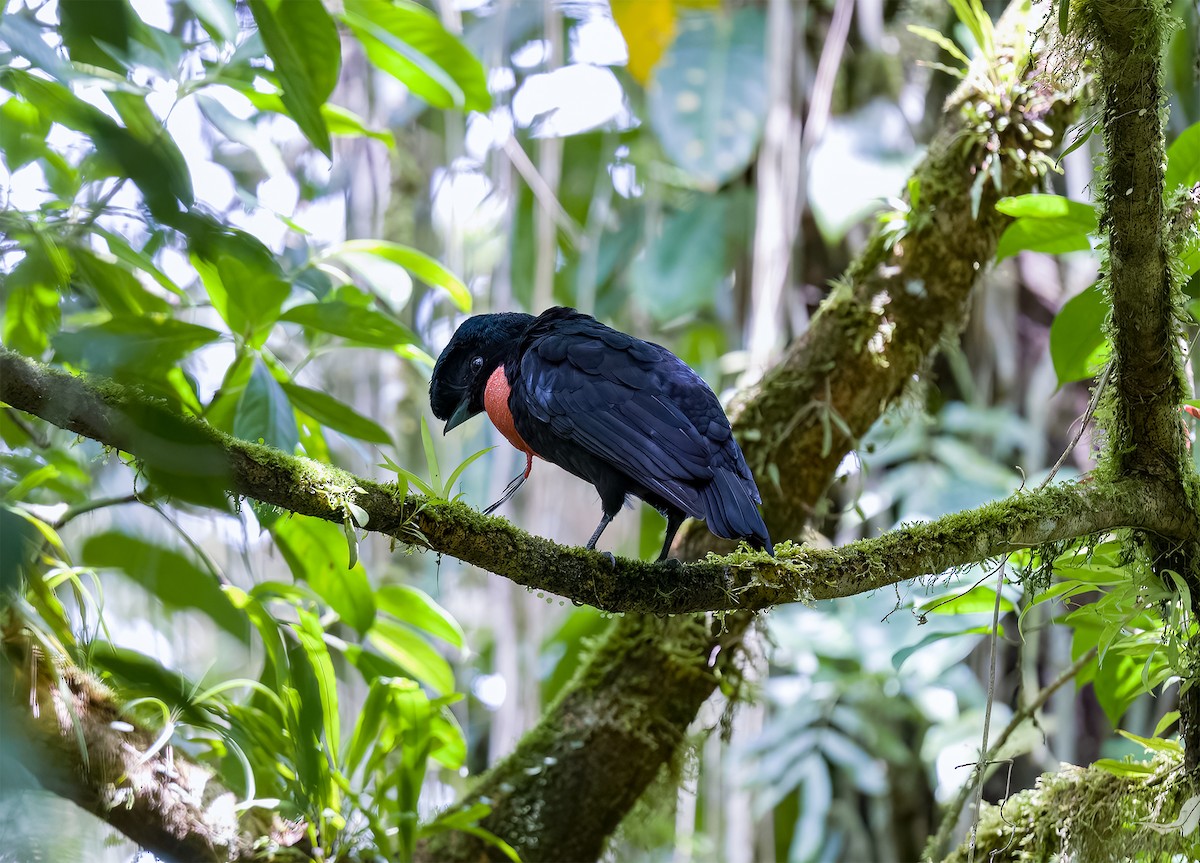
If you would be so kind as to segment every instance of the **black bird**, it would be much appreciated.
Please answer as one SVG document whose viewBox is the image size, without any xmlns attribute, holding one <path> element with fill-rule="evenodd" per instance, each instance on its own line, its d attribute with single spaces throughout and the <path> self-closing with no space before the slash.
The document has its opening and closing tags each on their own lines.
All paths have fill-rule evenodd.
<svg viewBox="0 0 1200 863">
<path fill-rule="evenodd" d="M 615 330 L 573 309 L 555 306 L 536 317 L 521 313 L 484 314 L 468 318 L 458 329 L 434 366 L 430 389 L 432 412 L 446 422 L 445 433 L 484 410 L 509 442 L 526 454 L 526 467 L 488 512 L 507 501 L 528 476 L 536 455 L 594 484 L 600 496 L 604 515 L 586 547 L 592 549 L 629 494 L 642 498 L 667 518 L 666 537 L 658 560 L 664 560 L 684 517 L 704 518 L 714 535 L 745 540 L 773 555 L 773 546 L 756 505 L 762 499 L 717 398 L 700 376 L 667 349 Z"/>
</svg>

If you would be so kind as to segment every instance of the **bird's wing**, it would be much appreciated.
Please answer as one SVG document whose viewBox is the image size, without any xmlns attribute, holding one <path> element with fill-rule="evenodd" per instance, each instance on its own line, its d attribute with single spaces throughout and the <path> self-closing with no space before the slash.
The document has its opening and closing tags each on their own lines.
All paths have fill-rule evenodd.
<svg viewBox="0 0 1200 863">
<path fill-rule="evenodd" d="M 725 420 L 716 399 L 695 373 L 668 351 L 585 319 L 560 322 L 552 331 L 531 341 L 522 356 L 518 384 L 514 391 L 531 417 L 548 426 L 556 438 L 572 443 L 603 460 L 690 515 L 703 518 L 705 511 L 701 491 L 714 477 L 713 460 L 722 461 L 720 441 L 710 441 L 704 433 L 712 426 L 711 412 Z"/>
</svg>

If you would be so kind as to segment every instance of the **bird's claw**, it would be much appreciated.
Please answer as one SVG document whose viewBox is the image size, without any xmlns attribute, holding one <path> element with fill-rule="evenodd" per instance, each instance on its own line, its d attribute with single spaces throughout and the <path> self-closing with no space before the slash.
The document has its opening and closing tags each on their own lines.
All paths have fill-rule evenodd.
<svg viewBox="0 0 1200 863">
<path fill-rule="evenodd" d="M 605 558 L 606 558 L 611 568 L 615 570 L 616 566 L 616 560 L 615 555 L 611 552 L 607 551 L 603 551 L 598 553 Z"/>
<path fill-rule="evenodd" d="M 668 557 L 659 560 L 657 562 L 674 573 L 682 572 L 684 565 L 678 558 Z"/>
</svg>

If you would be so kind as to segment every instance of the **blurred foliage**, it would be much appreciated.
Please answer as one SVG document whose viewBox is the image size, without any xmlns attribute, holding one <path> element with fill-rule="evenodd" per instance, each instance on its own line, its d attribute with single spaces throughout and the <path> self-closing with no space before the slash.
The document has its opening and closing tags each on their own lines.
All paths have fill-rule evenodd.
<svg viewBox="0 0 1200 863">
<path fill-rule="evenodd" d="M 807 187 L 779 335 L 795 337 L 913 162 L 952 75 L 991 46 L 991 24 L 980 2 L 857 4 L 841 67 L 820 93 L 812 73 L 835 32 L 833 0 L 800 4 L 788 58 L 767 52 L 770 8 L 711 0 L 479 3 L 467 11 L 401 0 L 292 4 L 282 1 L 10 0 L 0 21 L 0 263 L 3 345 L 43 361 L 111 376 L 161 400 L 128 420 L 154 453 L 139 462 L 7 409 L 0 412 L 0 584 L 55 651 L 98 673 L 132 703 L 131 714 L 209 766 L 238 796 L 302 821 L 326 859 L 408 859 L 421 835 L 448 829 L 481 834 L 485 805 L 438 820 L 436 813 L 564 688 L 607 616 L 542 597 L 511 596 L 450 562 L 407 555 L 361 535 L 366 516 L 347 497 L 343 527 L 230 499 L 205 447 L 170 422 L 171 413 L 197 416 L 230 433 L 446 498 L 491 499 L 505 463 L 478 438 L 443 444 L 422 419 L 429 362 L 462 313 L 555 299 L 667 344 L 724 392 L 736 386 L 749 361 L 740 350 L 752 308 L 758 156 L 771 103 L 766 77 L 780 61 L 800 85 L 790 110 L 802 118 L 822 99 L 831 107 L 824 137 L 806 141 Z M 1089 761 L 1121 731 L 1164 745 L 1189 630 L 1177 592 L 1104 538 L 1079 548 L 1038 550 L 891 595 L 773 611 L 759 705 L 761 735 L 727 749 L 734 777 L 702 758 L 692 819 L 653 815 L 650 849 L 619 837 L 614 854 L 640 858 L 686 852 L 699 859 L 901 859 L 918 851 L 976 755 L 987 694 L 980 658 L 991 643 L 1035 686 L 1095 646 L 1078 712 L 1053 715 L 1045 740 L 1030 721 L 1005 755 L 1048 766 L 1062 749 Z M 1052 188 L 997 205 L 1012 221 L 1000 244 L 998 275 L 975 327 L 849 457 L 820 521 L 840 541 L 1009 494 L 1048 467 L 1029 452 L 1061 452 L 1088 397 L 1078 385 L 1105 363 L 1107 300 L 1092 282 L 1098 224 L 1086 192 L 1094 142 L 1083 129 Z M 1200 179 L 1196 9 L 1176 0 L 1181 26 L 1170 47 L 1168 201 L 1177 206 Z M 1176 274 L 1199 310 L 1200 228 L 1179 226 Z M 652 554 L 662 526 L 646 508 L 626 546 Z M 522 516 L 570 520 L 572 506 L 556 493 Z M 1067 656 L 1025 654 L 1065 633 Z M 723 844 L 758 830 L 755 850 Z M 382 202 L 364 218 L 366 189 Z M 1031 573 L 1054 576 L 1040 593 Z M 1086 445 L 1069 466 L 1086 470 Z"/>
</svg>

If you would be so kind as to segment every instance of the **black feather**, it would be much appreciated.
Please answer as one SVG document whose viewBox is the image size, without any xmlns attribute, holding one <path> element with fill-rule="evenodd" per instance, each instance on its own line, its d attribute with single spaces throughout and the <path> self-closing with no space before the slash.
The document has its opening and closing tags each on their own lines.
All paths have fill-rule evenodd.
<svg viewBox="0 0 1200 863">
<path fill-rule="evenodd" d="M 501 365 L 511 390 L 508 403 L 517 432 L 537 455 L 594 484 L 600 495 L 606 520 L 616 515 L 628 494 L 639 496 L 668 516 L 668 533 L 661 558 L 665 556 L 679 522 L 686 516 L 705 519 L 713 533 L 730 539 L 743 539 L 773 554 L 773 547 L 758 509 L 760 495 L 715 394 L 694 371 L 667 349 L 617 331 L 573 309 L 556 307 L 535 318 L 517 314 L 475 316 L 463 324 L 438 360 L 431 384 L 431 402 L 436 416 L 447 420 L 464 402 L 471 414 L 483 410 L 483 389 L 490 374 Z M 603 520 L 591 545 L 607 523 Z"/>
</svg>

